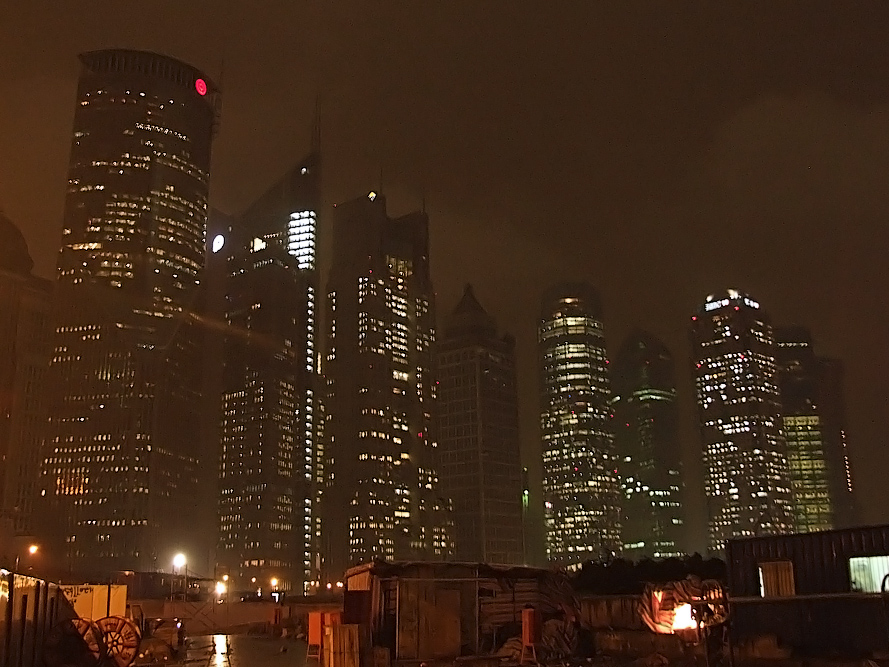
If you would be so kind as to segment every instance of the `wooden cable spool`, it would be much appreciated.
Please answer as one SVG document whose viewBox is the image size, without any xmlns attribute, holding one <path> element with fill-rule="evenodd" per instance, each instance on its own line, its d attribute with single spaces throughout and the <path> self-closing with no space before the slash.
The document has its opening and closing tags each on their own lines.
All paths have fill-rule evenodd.
<svg viewBox="0 0 889 667">
<path fill-rule="evenodd" d="M 118 616 L 110 616 L 98 620 L 96 624 L 101 633 L 103 644 L 102 666 L 111 667 L 128 667 L 134 662 L 137 655 L 141 639 L 137 626 L 131 620 Z"/>
</svg>

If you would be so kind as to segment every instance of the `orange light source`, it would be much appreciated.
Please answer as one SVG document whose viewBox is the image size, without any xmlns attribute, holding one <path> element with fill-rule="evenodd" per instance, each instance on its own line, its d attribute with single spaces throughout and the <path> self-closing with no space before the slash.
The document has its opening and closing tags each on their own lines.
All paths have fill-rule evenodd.
<svg viewBox="0 0 889 667">
<path fill-rule="evenodd" d="M 696 623 L 692 617 L 692 609 L 690 604 L 685 603 L 676 607 L 674 611 L 674 618 L 672 624 L 672 631 L 693 629 L 697 627 Z"/>
<path fill-rule="evenodd" d="M 37 545 L 36 545 L 31 544 L 28 549 L 29 553 L 29 554 L 33 555 L 36 554 L 39 548 Z"/>
</svg>

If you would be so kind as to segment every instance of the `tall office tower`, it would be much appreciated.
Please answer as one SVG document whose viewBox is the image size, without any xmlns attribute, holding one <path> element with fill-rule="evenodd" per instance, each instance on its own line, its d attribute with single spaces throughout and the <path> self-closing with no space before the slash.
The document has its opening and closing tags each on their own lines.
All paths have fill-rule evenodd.
<svg viewBox="0 0 889 667">
<path fill-rule="evenodd" d="M 44 460 L 43 487 L 68 569 L 99 573 L 116 569 L 165 570 L 176 551 L 185 553 L 191 570 L 206 572 L 214 530 L 203 519 L 214 466 L 208 466 L 201 427 L 201 331 L 195 313 L 204 262 L 211 143 L 217 118 L 218 92 L 206 76 L 190 65 L 153 53 L 122 50 L 105 50 L 82 54 L 54 312 L 54 354 L 51 366 L 51 421 Z"/>
<path fill-rule="evenodd" d="M 632 558 L 663 558 L 683 555 L 683 530 L 681 459 L 673 357 L 661 341 L 646 332 L 636 331 L 626 339 L 611 367 L 616 449 L 621 462 L 622 487 L 624 495 L 622 532 L 624 556 Z"/>
<path fill-rule="evenodd" d="M 318 276 L 315 251 L 319 200 L 319 161 L 315 151 L 232 223 L 228 239 L 223 235 L 216 244 L 225 259 L 225 337 L 222 382 L 218 565 L 220 572 L 229 575 L 231 590 L 294 591 L 302 594 L 310 591 L 317 576 L 316 502 L 319 449 L 319 387 L 316 351 L 316 299 Z"/>
<path fill-rule="evenodd" d="M 710 296 L 692 319 L 691 335 L 700 429 L 702 437 L 711 549 L 722 551 L 726 540 L 732 537 L 787 533 L 793 530 L 792 500 L 786 447 L 781 431 L 781 406 L 777 382 L 776 347 L 769 318 L 758 302 L 736 290 Z"/>
<path fill-rule="evenodd" d="M 789 327 L 776 330 L 779 385 L 783 410 L 783 432 L 786 440 L 794 505 L 795 528 L 799 532 L 811 532 L 849 526 L 855 522 L 851 472 L 846 443 L 841 364 L 837 361 L 816 356 L 809 331 L 799 327 Z"/>
<path fill-rule="evenodd" d="M 349 565 L 374 559 L 446 559 L 452 552 L 449 502 L 438 494 L 438 481 L 433 465 L 434 440 L 432 417 L 436 398 L 432 367 L 435 335 L 434 297 L 429 268 L 428 217 L 419 211 L 397 218 L 387 217 L 385 199 L 375 193 L 338 205 L 334 210 L 333 255 L 327 291 L 327 343 L 325 373 L 327 381 L 327 437 L 329 467 L 325 499 L 326 576 L 337 579 Z"/>
<path fill-rule="evenodd" d="M 13 223 L 0 212 L 0 331 L 0 535 L 33 535 L 34 529 L 33 513 L 39 470 L 39 452 L 46 414 L 42 385 L 49 362 L 50 350 L 48 314 L 51 297 L 51 283 L 30 274 L 33 264 L 23 237 Z M 14 546 L 10 543 L 0 545 L 0 556 L 14 557 L 5 550 Z"/>
<path fill-rule="evenodd" d="M 518 529 L 523 520 L 523 494 L 515 365 L 515 340 L 510 336 L 498 337 L 495 321 L 478 302 L 471 287 L 467 285 L 461 300 L 446 322 L 437 353 L 438 387 L 438 443 L 437 458 L 442 490 L 453 502 L 455 554 L 457 560 L 465 562 L 484 562 L 520 565 L 524 563 L 523 532 Z"/>
<path fill-rule="evenodd" d="M 619 552 L 621 547 L 620 514 L 620 489 L 611 423 L 610 390 L 601 303 L 598 294 L 588 284 L 568 284 L 556 285 L 544 293 L 538 330 L 538 343 L 541 378 L 541 430 L 543 457 L 543 484 L 547 556 L 554 564 L 571 567 L 591 559 L 609 558 Z"/>
</svg>

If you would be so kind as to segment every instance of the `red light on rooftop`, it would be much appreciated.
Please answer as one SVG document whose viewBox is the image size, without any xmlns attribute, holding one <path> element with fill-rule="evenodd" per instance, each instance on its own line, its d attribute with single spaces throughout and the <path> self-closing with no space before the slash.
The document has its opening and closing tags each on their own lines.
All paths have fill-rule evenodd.
<svg viewBox="0 0 889 667">
<path fill-rule="evenodd" d="M 198 94 L 202 96 L 206 95 L 208 91 L 208 87 L 206 83 L 203 79 L 199 78 L 195 82 L 195 88 Z"/>
</svg>

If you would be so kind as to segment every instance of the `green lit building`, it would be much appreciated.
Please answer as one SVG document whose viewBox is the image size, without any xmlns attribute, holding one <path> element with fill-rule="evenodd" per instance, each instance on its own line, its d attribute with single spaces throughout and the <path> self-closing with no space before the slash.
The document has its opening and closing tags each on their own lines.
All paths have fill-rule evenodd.
<svg viewBox="0 0 889 667">
<path fill-rule="evenodd" d="M 622 530 L 623 556 L 633 558 L 661 558 L 681 556 L 684 530 L 681 499 L 682 487 L 681 464 L 673 357 L 663 343 L 647 332 L 637 331 L 630 335 L 621 347 L 611 368 L 615 422 L 615 446 L 621 461 L 621 477 L 624 496 Z"/>
<path fill-rule="evenodd" d="M 847 446 L 842 384 L 842 365 L 837 361 L 816 356 L 810 333 L 801 327 L 786 327 L 776 332 L 779 381 L 783 411 L 783 429 L 786 442 L 793 495 L 793 508 L 797 532 L 811 532 L 851 526 L 855 523 L 852 478 Z"/>
</svg>

